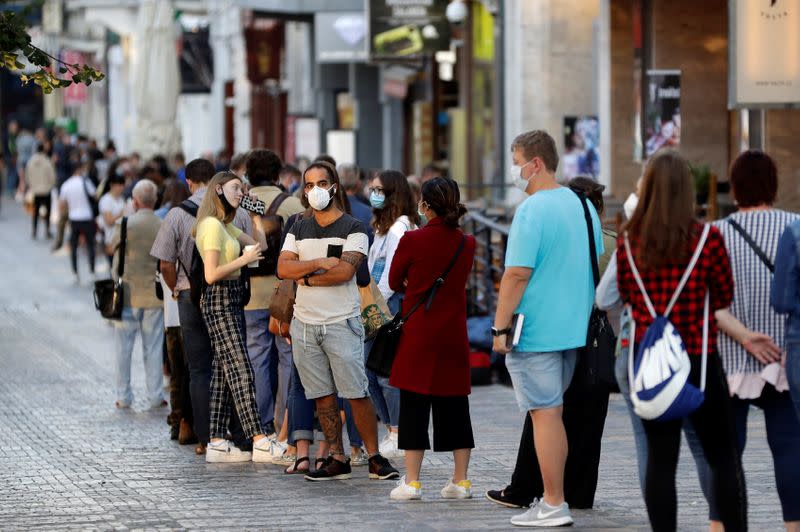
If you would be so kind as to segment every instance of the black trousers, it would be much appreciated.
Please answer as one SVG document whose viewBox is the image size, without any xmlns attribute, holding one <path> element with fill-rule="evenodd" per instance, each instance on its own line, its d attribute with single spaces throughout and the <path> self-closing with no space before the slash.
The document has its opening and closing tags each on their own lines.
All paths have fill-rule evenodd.
<svg viewBox="0 0 800 532">
<path fill-rule="evenodd" d="M 747 504 L 744 477 L 737 445 L 732 404 L 721 362 L 716 353 L 710 353 L 708 359 L 704 404 L 689 417 L 700 441 L 711 471 L 712 498 L 715 502 L 726 532 L 747 531 Z M 677 530 L 677 498 L 675 480 L 680 446 L 682 419 L 663 422 L 644 420 L 643 423 L 648 443 L 648 458 L 645 488 L 645 500 L 652 529 L 656 532 Z M 701 357 L 692 356 L 690 381 L 696 384 L 700 382 Z"/>
<path fill-rule="evenodd" d="M 189 389 L 194 420 L 194 428 L 196 436 L 201 443 L 208 443 L 210 436 L 210 387 L 212 372 L 213 351 L 207 328 L 200 311 L 192 302 L 189 289 L 179 292 L 178 305 L 184 351 L 189 373 Z M 241 446 L 248 443 L 234 408 L 228 429 L 235 443 Z"/>
<path fill-rule="evenodd" d="M 32 221 L 32 234 L 34 238 L 36 237 L 41 207 L 44 207 L 46 212 L 44 217 L 45 231 L 46 235 L 50 235 L 50 214 L 51 198 L 49 193 L 44 195 L 35 195 L 34 199 Z"/>
<path fill-rule="evenodd" d="M 607 387 L 590 384 L 584 360 L 580 355 L 571 385 L 564 394 L 563 417 L 568 443 L 568 455 L 565 467 L 564 482 L 565 498 L 571 508 L 578 509 L 592 508 L 597 486 L 602 437 L 608 408 L 609 392 Z M 515 467 L 510 484 L 504 490 L 505 495 L 520 503 L 529 504 L 535 499 L 543 496 L 544 488 L 533 439 L 534 429 L 530 414 L 526 414 Z"/>
<path fill-rule="evenodd" d="M 70 235 L 71 257 L 71 264 L 73 272 L 77 274 L 77 252 L 80 236 L 83 235 L 87 249 L 89 261 L 89 269 L 93 274 L 95 269 L 96 237 L 96 226 L 93 219 L 88 221 L 70 221 L 71 230 Z"/>
<path fill-rule="evenodd" d="M 474 449 L 474 441 L 469 409 L 468 396 L 438 396 L 424 395 L 400 389 L 400 405 L 398 447 L 405 450 L 426 450 L 431 448 L 428 433 L 431 411 L 433 415 L 434 452 L 447 452 L 459 449 Z"/>
</svg>

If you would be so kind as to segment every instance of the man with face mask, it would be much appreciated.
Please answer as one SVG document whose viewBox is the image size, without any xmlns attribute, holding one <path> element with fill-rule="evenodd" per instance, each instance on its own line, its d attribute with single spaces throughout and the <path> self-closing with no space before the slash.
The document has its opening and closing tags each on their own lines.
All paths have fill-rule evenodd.
<svg viewBox="0 0 800 532">
<path fill-rule="evenodd" d="M 529 195 L 515 213 L 507 244 L 505 270 L 500 287 L 494 325 L 494 351 L 507 356 L 506 366 L 511 377 L 520 409 L 530 415 L 534 429 L 534 441 L 544 487 L 543 497 L 526 512 L 511 519 L 513 525 L 543 527 L 570 525 L 573 521 L 564 494 L 564 471 L 567 453 L 567 441 L 562 416 L 564 394 L 571 381 L 576 362 L 577 350 L 585 345 L 589 318 L 594 298 L 594 285 L 584 208 L 577 194 L 556 182 L 555 175 L 558 164 L 558 156 L 553 138 L 544 131 L 537 130 L 519 135 L 512 144 L 513 162 L 511 173 L 513 184 Z M 592 221 L 596 250 L 599 256 L 604 251 L 599 217 L 591 203 L 586 202 Z M 524 316 L 518 343 L 510 348 L 507 338 L 512 332 L 513 316 Z M 525 506 L 513 501 L 496 501 L 510 506 Z"/>
<path fill-rule="evenodd" d="M 369 394 L 364 362 L 364 332 L 360 317 L 360 299 L 355 277 L 357 269 L 367 255 L 368 245 L 367 231 L 362 223 L 342 211 L 335 198 L 340 185 L 335 167 L 327 162 L 318 160 L 311 164 L 303 174 L 303 204 L 311 207 L 313 216 L 297 221 L 288 232 L 278 263 L 279 278 L 296 280 L 298 285 L 293 320 L 290 328 L 294 359 L 307 399 L 316 401 L 317 414 L 330 448 L 330 456 L 320 468 L 305 475 L 305 479 L 313 481 L 347 479 L 351 477 L 351 466 L 344 454 L 342 439 L 342 424 L 336 395 L 349 401 L 357 427 L 369 455 L 369 477 L 374 480 L 399 478 L 399 473 L 378 451 L 376 415 Z"/>
</svg>

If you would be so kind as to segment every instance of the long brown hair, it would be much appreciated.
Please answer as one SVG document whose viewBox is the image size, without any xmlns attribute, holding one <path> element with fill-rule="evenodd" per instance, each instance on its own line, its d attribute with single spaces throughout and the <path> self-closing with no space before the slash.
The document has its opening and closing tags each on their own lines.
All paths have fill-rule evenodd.
<svg viewBox="0 0 800 532">
<path fill-rule="evenodd" d="M 695 189 L 688 163 L 679 153 L 673 150 L 659 151 L 649 162 L 644 172 L 638 204 L 629 222 L 625 225 L 624 230 L 629 232 L 637 243 L 635 253 L 635 259 L 640 269 L 655 269 L 670 264 L 687 262 L 690 254 L 691 229 L 695 221 Z"/>
<path fill-rule="evenodd" d="M 385 197 L 384 206 L 380 209 L 373 209 L 375 217 L 373 221 L 373 226 L 377 234 L 383 235 L 387 234 L 394 223 L 403 215 L 407 216 L 414 225 L 419 226 L 420 221 L 413 195 L 409 186 L 407 178 L 401 172 L 393 170 L 387 170 L 380 173 L 376 178 L 380 179 Z"/>
<path fill-rule="evenodd" d="M 224 224 L 232 222 L 236 214 L 236 210 L 230 213 L 226 213 L 225 208 L 219 198 L 216 191 L 216 186 L 223 186 L 230 181 L 235 180 L 242 181 L 237 175 L 229 171 L 218 172 L 211 180 L 196 214 L 196 222 L 192 230 L 192 236 L 196 237 L 197 228 L 201 221 L 207 217 L 215 217 Z"/>
</svg>

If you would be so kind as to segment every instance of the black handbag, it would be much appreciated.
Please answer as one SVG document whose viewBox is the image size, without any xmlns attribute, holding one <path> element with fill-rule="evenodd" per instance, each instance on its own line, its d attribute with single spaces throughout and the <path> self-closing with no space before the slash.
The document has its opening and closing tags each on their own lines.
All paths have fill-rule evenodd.
<svg viewBox="0 0 800 532">
<path fill-rule="evenodd" d="M 105 319 L 121 320 L 124 300 L 124 291 L 122 278 L 124 273 L 125 254 L 127 235 L 127 217 L 123 217 L 121 223 L 118 268 L 118 278 L 116 282 L 112 279 L 107 279 L 95 281 L 94 288 L 94 300 L 96 308 Z"/>
<path fill-rule="evenodd" d="M 427 312 L 430 308 L 438 288 L 444 283 L 445 279 L 454 266 L 464 247 L 466 236 L 463 235 L 454 256 L 442 274 L 436 279 L 432 285 L 409 311 L 404 317 L 399 313 L 389 322 L 380 327 L 377 332 L 367 359 L 366 367 L 379 376 L 389 378 L 401 336 L 403 325 L 425 301 Z"/>
<path fill-rule="evenodd" d="M 611 391 L 619 391 L 614 369 L 615 365 L 616 337 L 607 316 L 606 312 L 593 305 L 587 330 L 587 338 L 585 347 L 580 351 L 583 363 L 579 365 L 586 374 L 582 376 L 587 386 L 594 387 L 606 387 Z M 584 195 L 576 192 L 583 207 L 587 227 L 594 284 L 596 289 L 600 280 L 599 268 L 591 216 Z"/>
</svg>

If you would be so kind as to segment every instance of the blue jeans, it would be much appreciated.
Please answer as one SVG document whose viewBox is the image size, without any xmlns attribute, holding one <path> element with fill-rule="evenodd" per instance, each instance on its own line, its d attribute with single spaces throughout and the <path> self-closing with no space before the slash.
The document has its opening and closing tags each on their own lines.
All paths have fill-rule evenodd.
<svg viewBox="0 0 800 532">
<path fill-rule="evenodd" d="M 164 399 L 163 392 L 163 373 L 162 368 L 164 331 L 163 308 L 144 309 L 125 306 L 122 312 L 122 320 L 114 322 L 116 353 L 116 391 L 117 401 L 123 405 L 130 405 L 133 401 L 133 395 L 131 387 L 131 360 L 137 331 L 141 335 L 147 394 L 150 408 L 160 406 Z"/>
<path fill-rule="evenodd" d="M 795 410 L 799 420 L 800 418 L 800 342 L 789 342 L 787 345 L 787 358 L 785 367 L 790 391 Z"/>
<path fill-rule="evenodd" d="M 631 421 L 636 449 L 639 481 L 641 490 L 644 496 L 646 472 L 648 457 L 648 446 L 643 424 L 641 418 L 634 412 L 632 402 L 630 398 L 630 390 L 628 382 L 628 362 L 627 351 L 617 357 L 615 367 L 615 375 L 622 396 L 627 406 Z M 695 462 L 702 491 L 711 508 L 712 503 L 710 499 L 712 492 L 710 467 L 707 462 L 699 439 L 690 421 L 686 418 L 683 425 L 683 431 Z"/>
<path fill-rule="evenodd" d="M 273 367 L 277 362 L 274 338 L 273 334 L 269 332 L 269 310 L 245 310 L 246 338 L 247 352 L 253 369 L 256 394 L 256 403 L 262 428 L 268 433 L 274 432 L 275 399 L 274 386 L 276 382 L 276 377 L 273 373 Z"/>
<path fill-rule="evenodd" d="M 381 377 L 368 369 L 366 370 L 369 383 L 369 393 L 379 418 L 383 424 L 396 428 L 399 426 L 400 399 L 400 394 L 399 390 L 389 384 L 389 378 Z M 392 314 L 396 314 L 400 311 L 404 295 L 400 293 L 396 293 L 386 302 Z M 365 361 L 371 349 L 373 341 L 369 339 L 365 344 L 364 352 L 365 354 Z"/>
<path fill-rule="evenodd" d="M 293 365 L 292 347 L 284 338 L 273 336 L 278 361 L 277 368 L 277 391 L 275 401 L 275 422 L 276 432 L 280 432 L 282 428 L 285 413 L 288 408 L 288 400 L 289 388 Z"/>
</svg>

